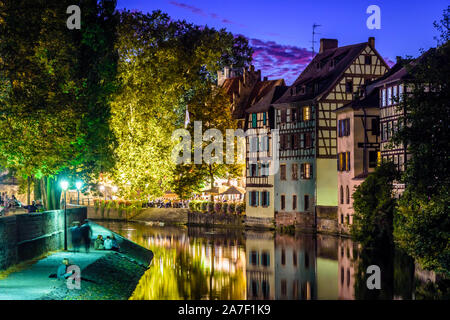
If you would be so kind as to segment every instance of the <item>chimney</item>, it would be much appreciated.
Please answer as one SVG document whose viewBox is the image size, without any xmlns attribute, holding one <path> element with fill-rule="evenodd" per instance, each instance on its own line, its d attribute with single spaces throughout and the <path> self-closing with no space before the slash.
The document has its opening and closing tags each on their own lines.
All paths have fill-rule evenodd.
<svg viewBox="0 0 450 320">
<path fill-rule="evenodd" d="M 374 49 L 375 49 L 375 37 L 369 37 L 368 42 L 370 46 Z"/>
<path fill-rule="evenodd" d="M 263 81 L 268 81 L 268 77 L 266 76 L 264 76 Z"/>
<path fill-rule="evenodd" d="M 320 48 L 319 53 L 323 53 L 326 50 L 330 49 L 334 49 L 338 47 L 338 40 L 336 39 L 320 39 Z"/>
</svg>

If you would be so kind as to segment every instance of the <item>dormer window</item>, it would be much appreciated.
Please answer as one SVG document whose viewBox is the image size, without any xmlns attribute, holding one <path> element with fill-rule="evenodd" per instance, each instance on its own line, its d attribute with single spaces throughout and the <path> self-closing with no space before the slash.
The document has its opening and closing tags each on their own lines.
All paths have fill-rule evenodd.
<svg viewBox="0 0 450 320">
<path fill-rule="evenodd" d="M 316 68 L 319 69 L 321 69 L 321 65 L 320 62 L 316 64 Z"/>
<path fill-rule="evenodd" d="M 305 87 L 304 85 L 300 85 L 296 87 L 296 92 L 299 94 L 304 94 L 305 92 Z"/>
<path fill-rule="evenodd" d="M 335 64 L 335 60 L 333 59 L 331 59 L 330 62 L 330 68 L 334 68 Z"/>
</svg>

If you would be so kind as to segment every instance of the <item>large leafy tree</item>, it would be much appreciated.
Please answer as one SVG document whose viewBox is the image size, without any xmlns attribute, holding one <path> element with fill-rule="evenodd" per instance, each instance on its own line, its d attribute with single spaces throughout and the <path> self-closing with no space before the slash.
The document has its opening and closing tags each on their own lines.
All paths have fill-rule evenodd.
<svg viewBox="0 0 450 320">
<path fill-rule="evenodd" d="M 174 186 L 173 181 L 185 176 L 194 186 L 203 175 L 197 171 L 192 175 L 176 166 L 170 159 L 174 143 L 171 138 L 173 130 L 183 127 L 187 105 L 191 114 L 198 113 L 205 105 L 205 101 L 211 101 L 219 97 L 212 88 L 217 71 L 225 61 L 235 60 L 244 63 L 252 58 L 243 53 L 236 55 L 237 47 L 245 47 L 241 38 L 235 47 L 236 38 L 226 31 L 197 26 L 181 21 L 174 21 L 167 15 L 159 11 L 148 14 L 127 11 L 122 13 L 117 47 L 120 53 L 119 68 L 119 79 L 124 84 L 113 102 L 111 125 L 118 143 L 115 153 L 116 165 L 109 175 L 118 186 L 124 196 L 159 196 Z M 215 105 L 216 117 L 222 114 L 216 110 L 226 110 L 226 104 Z"/>
<path fill-rule="evenodd" d="M 405 124 L 394 137 L 394 142 L 404 142 L 411 157 L 407 164 L 407 168 L 403 178 L 407 186 L 405 193 L 401 199 L 396 221 L 395 238 L 398 245 L 404 249 L 425 268 L 445 273 L 450 275 L 450 220 L 449 216 L 450 198 L 449 190 L 450 186 L 450 157 L 448 143 L 450 138 L 448 120 L 450 116 L 450 85 L 449 81 L 450 67 L 449 18 L 450 7 L 444 13 L 442 20 L 434 24 L 441 33 L 438 43 L 438 47 L 427 52 L 414 64 L 408 68 L 411 75 L 410 93 L 404 96 L 401 106 L 406 111 L 402 120 Z"/>
<path fill-rule="evenodd" d="M 109 114 L 109 98 L 115 87 L 116 55 L 114 49 L 114 41 L 116 24 L 115 1 L 109 0 L 49 1 L 39 0 L 0 1 L 0 61 L 1 65 L 0 106 L 0 162 L 5 168 L 10 168 L 22 176 L 29 177 L 34 176 L 42 181 L 44 203 L 48 209 L 59 208 L 60 190 L 58 183 L 61 177 L 75 175 L 79 178 L 94 175 L 110 164 L 109 150 L 112 136 L 109 132 L 108 122 Z M 78 4 L 81 9 L 81 30 L 69 30 L 66 25 L 67 15 L 66 10 L 68 5 Z"/>
<path fill-rule="evenodd" d="M 410 159 L 407 163 L 407 168 L 403 178 L 407 187 L 404 195 L 401 200 L 396 222 L 395 234 L 397 243 L 426 268 L 435 270 L 450 274 L 450 221 L 449 217 L 450 197 L 449 193 L 450 183 L 450 157 L 448 145 L 450 129 L 448 122 L 450 118 L 450 85 L 449 81 L 450 67 L 449 18 L 450 7 L 444 11 L 443 18 L 440 23 L 434 23 L 441 34 L 438 40 L 438 47 L 427 52 L 414 64 L 409 67 L 412 80 L 410 86 L 411 92 L 403 97 L 402 107 L 406 111 L 402 120 L 406 125 L 402 126 L 394 137 L 394 142 L 402 142 L 406 144 Z"/>
</svg>

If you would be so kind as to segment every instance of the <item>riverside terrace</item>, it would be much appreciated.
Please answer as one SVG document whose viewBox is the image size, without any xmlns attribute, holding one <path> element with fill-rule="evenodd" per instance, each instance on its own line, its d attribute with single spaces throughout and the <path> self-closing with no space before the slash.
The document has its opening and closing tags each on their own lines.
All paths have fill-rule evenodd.
<svg viewBox="0 0 450 320">
<path fill-rule="evenodd" d="M 0 258 L 0 296 L 0 300 L 63 299 L 129 299 L 140 278 L 145 272 L 153 257 L 152 251 L 143 248 L 103 227 L 91 222 L 92 234 L 93 238 L 100 234 L 105 236 L 114 234 L 121 248 L 120 253 L 102 250 L 95 250 L 88 253 L 76 253 L 62 250 L 63 244 L 62 210 L 32 214 L 26 214 L 9 216 L 0 218 Z M 68 258 L 71 264 L 78 266 L 81 271 L 81 290 L 67 290 L 66 284 L 56 279 L 48 278 L 55 273 L 63 258 Z M 72 221 L 85 219 L 87 212 L 85 207 L 68 209 L 68 220 Z M 119 284 L 114 281 L 118 276 L 123 280 Z"/>
</svg>

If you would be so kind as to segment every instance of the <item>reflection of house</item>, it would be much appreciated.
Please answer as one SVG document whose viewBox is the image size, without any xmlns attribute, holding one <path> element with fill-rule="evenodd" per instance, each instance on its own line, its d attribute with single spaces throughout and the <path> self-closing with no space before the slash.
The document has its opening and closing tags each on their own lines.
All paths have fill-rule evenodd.
<svg viewBox="0 0 450 320">
<path fill-rule="evenodd" d="M 284 235 L 276 235 L 275 242 L 275 280 L 276 284 L 275 297 L 278 300 L 309 300 L 317 298 L 316 265 L 316 259 L 315 240 L 309 236 L 295 237 Z"/>
<path fill-rule="evenodd" d="M 338 47 L 338 41 L 334 39 L 321 39 L 320 51 L 289 89 L 274 103 L 276 124 L 274 128 L 279 129 L 280 141 L 280 169 L 275 177 L 277 188 L 275 192 L 275 210 L 276 220 L 301 222 L 306 227 L 314 222 L 313 216 L 324 213 L 335 214 L 337 210 L 338 189 L 336 169 L 337 145 L 337 126 L 335 110 L 352 101 L 354 94 L 359 92 L 363 85 L 383 75 L 389 68 L 375 49 L 375 39 L 370 37 L 368 42 L 348 46 Z"/>
<path fill-rule="evenodd" d="M 246 232 L 246 244 L 247 260 L 246 264 L 247 284 L 247 298 L 250 300 L 256 300 L 275 299 L 275 255 L 273 234 L 269 232 Z"/>
<path fill-rule="evenodd" d="M 355 292 L 354 288 L 355 280 L 355 270 L 356 264 L 355 260 L 353 247 L 353 243 L 350 239 L 346 239 L 340 238 L 338 246 L 338 264 L 339 268 L 338 272 L 339 282 L 338 280 L 339 299 L 346 300 L 353 300 L 355 297 Z"/>
<path fill-rule="evenodd" d="M 262 99 L 247 110 L 248 115 L 246 125 L 247 130 L 246 143 L 246 189 L 247 193 L 246 204 L 246 223 L 250 225 L 264 225 L 273 226 L 274 210 L 274 190 L 276 189 L 273 172 L 269 171 L 270 166 L 273 165 L 273 154 L 271 129 L 274 129 L 274 109 L 271 104 L 282 95 L 287 88 L 284 84 L 284 80 L 280 80 L 280 85 L 273 87 L 269 93 L 265 95 Z"/>
<path fill-rule="evenodd" d="M 338 157 L 337 161 L 338 181 L 338 223 L 340 231 L 348 232 L 348 226 L 353 223 L 353 199 L 352 195 L 356 188 L 365 178 L 369 172 L 372 172 L 377 165 L 378 154 L 380 145 L 379 136 L 379 109 L 377 106 L 379 97 L 377 91 L 373 91 L 370 95 L 354 101 L 336 110 L 338 128 L 337 149 Z"/>
</svg>

